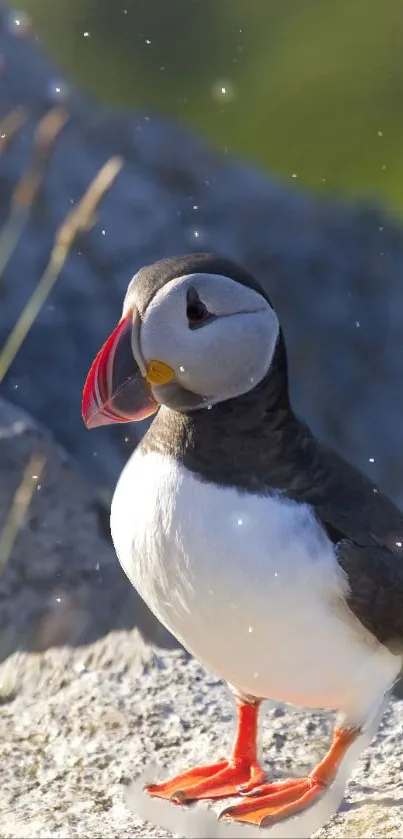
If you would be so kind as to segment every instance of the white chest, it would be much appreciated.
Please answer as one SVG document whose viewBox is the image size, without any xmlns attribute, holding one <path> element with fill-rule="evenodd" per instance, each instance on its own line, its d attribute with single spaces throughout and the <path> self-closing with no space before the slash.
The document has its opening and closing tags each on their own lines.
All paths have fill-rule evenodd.
<svg viewBox="0 0 403 839">
<path fill-rule="evenodd" d="M 202 482 L 171 458 L 135 452 L 122 474 L 114 496 L 111 519 L 112 536 L 119 559 L 128 577 L 160 621 L 199 659 L 244 693 L 289 701 L 314 707 L 339 705 L 347 682 L 362 665 L 365 654 L 375 656 L 354 618 L 349 619 L 342 601 L 348 585 L 335 558 L 332 545 L 316 521 L 310 508 L 279 497 L 259 497 Z"/>
</svg>

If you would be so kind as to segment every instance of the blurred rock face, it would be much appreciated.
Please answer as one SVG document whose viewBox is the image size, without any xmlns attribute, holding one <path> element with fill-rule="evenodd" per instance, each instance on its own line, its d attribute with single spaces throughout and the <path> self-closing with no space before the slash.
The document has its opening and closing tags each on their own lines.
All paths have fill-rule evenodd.
<svg viewBox="0 0 403 839">
<path fill-rule="evenodd" d="M 107 543 L 100 529 L 97 504 L 89 487 L 79 474 L 72 460 L 22 411 L 0 400 L 0 663 L 18 648 L 36 652 L 53 647 L 69 644 L 75 646 L 89 643 L 113 630 L 137 626 L 145 638 L 163 645 L 171 643 L 169 634 L 162 628 L 126 579 L 117 561 L 111 543 Z M 18 515 L 18 497 L 24 495 L 20 487 L 25 484 L 30 496 L 11 553 L 5 553 L 4 525 L 8 528 L 10 519 Z M 40 476 L 36 467 L 28 468 L 39 457 L 42 465 Z"/>
<path fill-rule="evenodd" d="M 95 225 L 75 247 L 53 291 L 10 370 L 3 390 L 9 399 L 32 412 L 81 463 L 96 482 L 110 489 L 138 434 L 140 428 L 106 429 L 87 434 L 80 419 L 81 388 L 89 363 L 119 317 L 126 284 L 140 266 L 163 256 L 194 250 L 215 250 L 246 264 L 266 286 L 282 320 L 289 351 L 294 404 L 319 437 L 329 443 L 370 474 L 396 500 L 403 504 L 403 456 L 401 432 L 403 413 L 403 284 L 403 235 L 379 210 L 316 200 L 284 186 L 239 163 L 215 156 L 191 135 L 152 116 L 107 112 L 72 90 L 35 46 L 27 29 L 10 25 L 10 12 L 2 12 L 0 23 L 0 109 L 3 116 L 18 105 L 26 105 L 30 116 L 0 159 L 0 223 L 6 223 L 13 191 L 29 162 L 35 128 L 42 115 L 58 101 L 68 108 L 71 117 L 55 143 L 40 190 L 23 233 L 1 281 L 0 340 L 4 341 L 45 267 L 56 230 L 104 162 L 114 153 L 125 156 L 125 168 L 102 202 Z"/>
</svg>

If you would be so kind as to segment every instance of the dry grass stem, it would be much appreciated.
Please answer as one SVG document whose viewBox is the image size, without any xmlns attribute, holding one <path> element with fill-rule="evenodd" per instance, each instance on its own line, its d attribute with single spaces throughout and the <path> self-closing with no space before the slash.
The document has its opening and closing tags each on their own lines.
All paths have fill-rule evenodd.
<svg viewBox="0 0 403 839">
<path fill-rule="evenodd" d="M 28 119 L 28 113 L 27 109 L 21 106 L 22 107 L 17 107 L 10 111 L 0 122 L 0 159 L 7 149 L 17 132 Z"/>
<path fill-rule="evenodd" d="M 11 554 L 15 541 L 22 526 L 34 492 L 40 480 L 46 461 L 45 457 L 39 454 L 33 454 L 30 459 L 24 471 L 21 482 L 15 493 L 9 513 L 0 534 L 0 576 L 2 574 Z"/>
<path fill-rule="evenodd" d="M 35 133 L 31 159 L 27 170 L 16 186 L 12 196 L 12 208 L 30 208 L 35 198 L 47 166 L 53 146 L 56 140 L 69 118 L 69 114 L 65 108 L 55 107 L 45 114 L 38 124 Z"/>
<path fill-rule="evenodd" d="M 96 209 L 104 194 L 110 187 L 123 166 L 124 162 L 121 157 L 115 156 L 108 160 L 95 177 L 77 206 L 69 212 L 56 234 L 54 244 L 48 264 L 36 287 L 8 338 L 0 354 L 0 384 L 1 384 L 20 347 L 33 324 L 39 312 L 49 295 L 63 267 L 72 246 L 78 235 L 88 230 L 94 222 Z"/>
<path fill-rule="evenodd" d="M 0 234 L 0 277 L 2 276 L 11 257 L 14 252 L 22 233 L 46 170 L 54 143 L 69 118 L 69 114 L 64 108 L 54 107 L 41 119 L 36 128 L 31 158 L 28 168 L 16 186 L 12 195 L 10 214 Z M 14 124 L 18 122 L 18 115 L 14 119 Z"/>
</svg>

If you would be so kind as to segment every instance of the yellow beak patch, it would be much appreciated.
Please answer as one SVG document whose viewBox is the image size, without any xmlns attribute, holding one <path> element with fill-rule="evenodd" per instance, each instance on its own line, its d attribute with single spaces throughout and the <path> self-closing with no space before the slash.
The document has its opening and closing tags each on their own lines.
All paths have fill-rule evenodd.
<svg viewBox="0 0 403 839">
<path fill-rule="evenodd" d="M 163 385 L 168 383 L 174 378 L 175 374 L 174 370 L 168 365 L 158 360 L 152 360 L 147 364 L 146 371 L 146 379 L 149 384 L 154 385 Z"/>
</svg>

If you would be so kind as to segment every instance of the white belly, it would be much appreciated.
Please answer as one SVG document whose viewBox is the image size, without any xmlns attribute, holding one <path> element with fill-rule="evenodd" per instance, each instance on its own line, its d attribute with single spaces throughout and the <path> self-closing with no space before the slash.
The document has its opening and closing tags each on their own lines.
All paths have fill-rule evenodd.
<svg viewBox="0 0 403 839">
<path fill-rule="evenodd" d="M 345 607 L 344 596 L 349 586 L 334 556 L 333 547 L 307 506 L 278 497 L 263 498 L 202 482 L 174 460 L 163 455 L 134 453 L 121 475 L 112 504 L 111 527 L 115 549 L 126 574 L 156 616 L 191 653 L 244 694 L 280 700 L 306 706 L 339 708 L 351 718 L 369 713 L 382 692 L 393 682 L 400 668 L 400 660 L 375 643 Z"/>
</svg>

